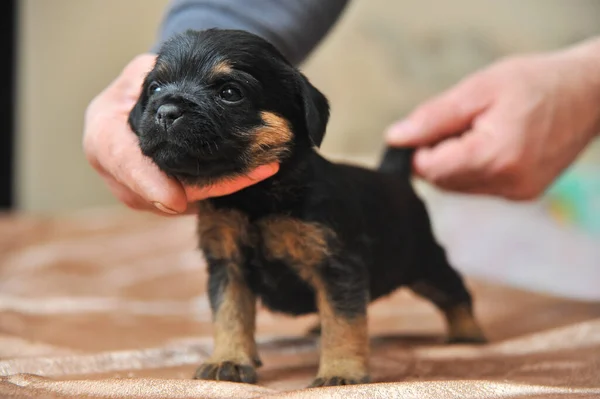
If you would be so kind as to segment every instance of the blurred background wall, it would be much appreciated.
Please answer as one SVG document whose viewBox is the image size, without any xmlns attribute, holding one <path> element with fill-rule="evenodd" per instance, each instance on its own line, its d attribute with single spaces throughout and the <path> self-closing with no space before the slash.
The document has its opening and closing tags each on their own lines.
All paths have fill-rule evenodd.
<svg viewBox="0 0 600 399">
<path fill-rule="evenodd" d="M 600 2 L 596 0 L 455 0 L 446 2 L 429 0 L 354 0 L 335 29 L 304 66 L 306 73 L 332 101 L 332 119 L 322 152 L 331 157 L 372 165 L 379 155 L 383 130 L 391 122 L 403 116 L 421 101 L 450 86 L 469 73 L 511 53 L 556 49 L 600 33 Z M 17 131 L 17 207 L 27 212 L 61 212 L 116 203 L 87 163 L 81 151 L 81 138 L 84 112 L 89 101 L 113 79 L 130 59 L 150 47 L 167 0 L 21 0 L 20 6 L 18 106 Z M 437 232 L 459 268 L 514 283 L 559 292 L 596 293 L 600 274 L 597 261 L 600 257 L 600 220 L 592 223 L 600 211 L 599 152 L 596 144 L 544 199 L 531 204 L 510 204 L 497 200 L 463 197 L 441 193 L 426 186 L 421 188 L 433 214 Z M 577 275 L 567 270 L 584 271 Z"/>
<path fill-rule="evenodd" d="M 16 202 L 19 208 L 27 211 L 44 212 L 62 211 L 116 203 L 95 172 L 88 165 L 81 148 L 84 112 L 88 102 L 113 80 L 129 60 L 150 47 L 167 0 L 20 0 L 18 89 Z"/>
</svg>

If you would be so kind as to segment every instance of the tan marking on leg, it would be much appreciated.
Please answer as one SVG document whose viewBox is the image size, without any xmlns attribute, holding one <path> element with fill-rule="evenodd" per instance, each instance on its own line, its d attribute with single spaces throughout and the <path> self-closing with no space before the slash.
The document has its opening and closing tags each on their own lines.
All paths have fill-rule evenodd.
<svg viewBox="0 0 600 399">
<path fill-rule="evenodd" d="M 345 317 L 337 313 L 330 301 L 325 285 L 317 269 L 331 254 L 329 244 L 335 236 L 333 232 L 324 226 L 291 218 L 278 217 L 262 220 L 259 225 L 267 259 L 275 259 L 285 262 L 298 272 L 299 276 L 310 284 L 315 289 L 317 305 L 321 322 L 321 356 L 319 372 L 314 385 L 341 384 L 350 384 L 368 381 L 368 366 L 369 348 L 366 315 L 361 313 L 355 317 Z"/>
<path fill-rule="evenodd" d="M 217 210 L 207 202 L 200 204 L 198 228 L 201 248 L 208 257 L 210 262 L 218 262 L 218 267 L 226 268 L 227 282 L 221 288 L 220 297 L 213 315 L 214 341 L 214 350 L 209 359 L 197 369 L 196 378 L 207 379 L 225 379 L 230 381 L 255 382 L 257 377 L 253 367 L 260 364 L 255 339 L 256 297 L 246 283 L 242 268 L 243 259 L 241 246 L 250 244 L 249 224 L 247 218 L 239 212 L 231 210 Z"/>
<path fill-rule="evenodd" d="M 449 341 L 454 342 L 485 342 L 486 339 L 482 330 L 478 324 L 473 314 L 472 309 L 469 305 L 463 304 L 445 310 L 444 312 L 448 327 L 448 331 Z"/>
<path fill-rule="evenodd" d="M 317 379 L 330 379 L 334 377 L 339 377 L 347 383 L 353 383 L 366 382 L 369 374 L 368 366 L 369 354 L 369 346 L 367 322 L 366 315 L 361 315 L 351 318 L 344 317 L 336 313 L 328 297 L 324 284 L 317 284 L 317 300 L 321 322 L 321 359 Z"/>
<path fill-rule="evenodd" d="M 231 278 L 222 293 L 221 302 L 214 317 L 214 340 L 215 347 L 209 362 L 213 363 L 226 361 L 230 361 L 239 364 L 255 364 L 258 359 L 258 355 L 254 337 L 255 331 L 256 303 L 255 296 L 244 282 Z"/>
<path fill-rule="evenodd" d="M 487 341 L 473 314 L 472 306 L 467 303 L 459 304 L 452 306 L 447 305 L 452 300 L 446 293 L 434 286 L 426 282 L 422 281 L 411 285 L 411 289 L 419 295 L 432 302 L 444 315 L 446 320 L 448 331 L 448 342 L 468 342 L 479 343 Z"/>
</svg>

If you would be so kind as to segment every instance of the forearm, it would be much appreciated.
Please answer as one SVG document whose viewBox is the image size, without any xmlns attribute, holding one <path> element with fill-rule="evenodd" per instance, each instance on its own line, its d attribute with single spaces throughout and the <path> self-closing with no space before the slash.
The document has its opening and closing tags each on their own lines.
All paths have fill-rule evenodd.
<svg viewBox="0 0 600 399">
<path fill-rule="evenodd" d="M 596 37 L 583 42 L 572 47 L 566 50 L 566 53 L 574 63 L 576 63 L 580 68 L 573 68 L 583 74 L 587 84 L 588 100 L 592 105 L 592 109 L 596 110 L 596 136 L 600 136 L 600 37 Z"/>
<path fill-rule="evenodd" d="M 294 64 L 300 64 L 328 33 L 340 16 L 349 0 L 244 0 L 173 0 L 170 4 L 161 25 L 158 41 L 153 48 L 154 52 L 162 42 L 173 35 L 189 29 L 199 30 L 213 28 L 241 29 L 254 33 L 271 42 Z"/>
</svg>

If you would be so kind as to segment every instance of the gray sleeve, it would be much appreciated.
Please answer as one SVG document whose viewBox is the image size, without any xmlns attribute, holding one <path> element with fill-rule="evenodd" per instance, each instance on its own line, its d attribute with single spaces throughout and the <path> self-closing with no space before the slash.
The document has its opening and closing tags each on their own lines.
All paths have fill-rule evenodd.
<svg viewBox="0 0 600 399">
<path fill-rule="evenodd" d="M 172 0 L 167 9 L 160 28 L 157 42 L 152 50 L 156 51 L 162 42 L 173 35 L 189 29 L 201 30 L 211 28 L 242 29 L 258 35 L 271 42 L 294 64 L 300 64 L 328 33 L 340 16 L 349 0 Z"/>
</svg>

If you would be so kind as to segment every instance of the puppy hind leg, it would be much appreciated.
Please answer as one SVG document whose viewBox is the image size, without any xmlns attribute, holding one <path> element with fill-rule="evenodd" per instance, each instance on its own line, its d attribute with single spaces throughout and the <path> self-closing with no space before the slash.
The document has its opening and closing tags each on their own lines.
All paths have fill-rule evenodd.
<svg viewBox="0 0 600 399">
<path fill-rule="evenodd" d="M 321 321 L 317 322 L 313 325 L 307 329 L 306 333 L 305 333 L 307 337 L 317 337 L 321 336 Z"/>
<path fill-rule="evenodd" d="M 429 260 L 422 276 L 410 285 L 412 291 L 430 301 L 442 312 L 445 317 L 448 331 L 447 343 L 487 343 L 485 336 L 474 315 L 472 297 L 459 274 L 449 265 L 441 248 L 436 248 L 437 256 Z"/>
</svg>

